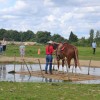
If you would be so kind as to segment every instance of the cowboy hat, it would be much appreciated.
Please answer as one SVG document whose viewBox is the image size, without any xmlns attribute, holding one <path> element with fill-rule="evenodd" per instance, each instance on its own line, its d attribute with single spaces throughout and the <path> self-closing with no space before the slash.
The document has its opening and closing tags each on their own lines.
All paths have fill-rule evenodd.
<svg viewBox="0 0 100 100">
<path fill-rule="evenodd" d="M 54 42 L 50 40 L 51 41 L 49 41 L 46 43 L 52 44 Z"/>
</svg>

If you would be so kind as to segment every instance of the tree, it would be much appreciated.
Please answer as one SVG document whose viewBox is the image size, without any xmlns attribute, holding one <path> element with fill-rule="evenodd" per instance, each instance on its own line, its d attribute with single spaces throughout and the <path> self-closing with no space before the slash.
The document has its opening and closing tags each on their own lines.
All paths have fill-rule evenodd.
<svg viewBox="0 0 100 100">
<path fill-rule="evenodd" d="M 36 37 L 37 41 L 35 42 L 42 43 L 47 43 L 47 41 L 51 40 L 51 33 L 46 31 L 45 32 L 41 31 L 39 31 L 36 33 Z"/>
<path fill-rule="evenodd" d="M 20 36 L 21 35 L 20 39 L 21 37 L 21 41 L 28 41 L 32 40 L 35 36 L 35 35 L 32 31 L 28 30 L 25 32 L 21 32 Z"/>
<path fill-rule="evenodd" d="M 94 36 L 94 30 L 92 28 L 90 31 L 89 43 L 91 44 L 93 42 Z"/>
<path fill-rule="evenodd" d="M 96 41 L 98 41 L 99 43 L 100 39 L 100 31 L 97 31 L 96 34 L 96 38 L 95 36 Z"/>
<path fill-rule="evenodd" d="M 73 34 L 72 30 L 69 37 L 69 41 L 70 43 L 73 42 L 77 42 L 78 40 L 77 36 L 74 34 Z"/>
<path fill-rule="evenodd" d="M 8 30 L 7 33 L 7 38 L 12 41 L 12 40 L 16 41 L 20 41 L 20 35 L 18 31 L 14 30 Z"/>
<path fill-rule="evenodd" d="M 0 40 L 1 40 L 6 37 L 6 30 L 4 29 L 0 29 Z"/>
<path fill-rule="evenodd" d="M 78 46 L 85 46 L 83 47 L 88 46 L 89 46 L 88 40 L 86 39 L 84 38 L 86 37 L 82 37 L 82 38 L 78 40 Z"/>
<path fill-rule="evenodd" d="M 52 41 L 59 42 L 67 42 L 67 39 L 64 39 L 61 35 L 57 34 L 54 34 L 51 39 Z"/>
</svg>

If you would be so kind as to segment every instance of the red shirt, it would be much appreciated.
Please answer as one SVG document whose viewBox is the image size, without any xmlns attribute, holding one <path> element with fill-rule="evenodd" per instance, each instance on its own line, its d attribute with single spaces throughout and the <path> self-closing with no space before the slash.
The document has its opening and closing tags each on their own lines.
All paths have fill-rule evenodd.
<svg viewBox="0 0 100 100">
<path fill-rule="evenodd" d="M 47 45 L 46 48 L 46 55 L 49 55 L 50 54 L 51 56 L 54 50 L 52 45 Z"/>
</svg>

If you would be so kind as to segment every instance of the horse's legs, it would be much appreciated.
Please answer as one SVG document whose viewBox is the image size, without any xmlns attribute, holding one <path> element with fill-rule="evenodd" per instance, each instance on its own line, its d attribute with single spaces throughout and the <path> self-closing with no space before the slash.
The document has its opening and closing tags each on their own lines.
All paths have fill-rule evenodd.
<svg viewBox="0 0 100 100">
<path fill-rule="evenodd" d="M 77 62 L 76 58 L 74 58 L 73 66 L 72 70 L 72 74 L 75 67 L 75 72 L 76 74 Z"/>
<path fill-rule="evenodd" d="M 59 61 L 57 61 L 58 69 L 59 72 Z"/>
<path fill-rule="evenodd" d="M 74 58 L 75 70 L 75 75 L 77 72 L 76 73 L 77 64 L 77 60 L 78 59 Z"/>
<path fill-rule="evenodd" d="M 67 68 L 68 76 L 68 80 L 70 80 L 69 69 L 70 71 L 70 66 L 71 58 L 67 58 L 68 70 Z"/>
<path fill-rule="evenodd" d="M 77 67 L 77 59 L 74 58 L 75 68 Z"/>
<path fill-rule="evenodd" d="M 67 58 L 68 69 L 70 69 L 70 65 L 71 59 Z"/>
<path fill-rule="evenodd" d="M 64 73 L 64 62 L 65 60 L 63 58 L 62 63 L 62 69 Z"/>
<path fill-rule="evenodd" d="M 55 57 L 54 59 L 53 70 L 55 70 Z"/>
</svg>

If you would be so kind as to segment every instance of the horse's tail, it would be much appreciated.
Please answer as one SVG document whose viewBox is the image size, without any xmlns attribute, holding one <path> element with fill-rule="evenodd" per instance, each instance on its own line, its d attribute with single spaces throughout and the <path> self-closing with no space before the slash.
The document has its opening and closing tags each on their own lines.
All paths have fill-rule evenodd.
<svg viewBox="0 0 100 100">
<path fill-rule="evenodd" d="M 78 56 L 78 51 L 75 47 L 74 49 L 75 53 L 76 62 L 80 70 L 81 70 L 81 69 Z"/>
</svg>

